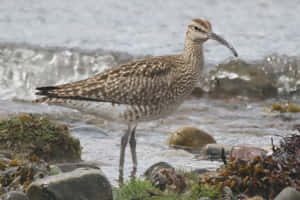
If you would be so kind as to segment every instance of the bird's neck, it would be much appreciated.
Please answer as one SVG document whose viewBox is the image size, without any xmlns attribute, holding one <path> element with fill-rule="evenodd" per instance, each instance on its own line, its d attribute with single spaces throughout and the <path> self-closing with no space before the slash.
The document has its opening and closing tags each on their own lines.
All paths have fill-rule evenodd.
<svg viewBox="0 0 300 200">
<path fill-rule="evenodd" d="M 204 63 L 203 50 L 203 43 L 195 42 L 189 39 L 187 39 L 185 43 L 183 56 L 186 67 L 200 75 L 201 71 L 202 73 Z"/>
</svg>

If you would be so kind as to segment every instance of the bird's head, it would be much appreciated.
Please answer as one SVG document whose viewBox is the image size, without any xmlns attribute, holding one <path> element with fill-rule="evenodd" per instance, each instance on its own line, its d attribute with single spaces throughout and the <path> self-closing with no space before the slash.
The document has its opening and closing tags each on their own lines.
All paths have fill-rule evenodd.
<svg viewBox="0 0 300 200">
<path fill-rule="evenodd" d="M 234 55 L 235 56 L 237 57 L 238 55 L 236 51 L 233 47 L 232 45 L 231 45 L 224 39 L 220 36 L 213 32 L 212 29 L 210 22 L 206 20 L 202 19 L 194 19 L 189 23 L 187 33 L 187 39 L 197 43 L 202 43 L 208 40 L 208 39 L 212 39 L 217 41 L 230 49 Z"/>
</svg>

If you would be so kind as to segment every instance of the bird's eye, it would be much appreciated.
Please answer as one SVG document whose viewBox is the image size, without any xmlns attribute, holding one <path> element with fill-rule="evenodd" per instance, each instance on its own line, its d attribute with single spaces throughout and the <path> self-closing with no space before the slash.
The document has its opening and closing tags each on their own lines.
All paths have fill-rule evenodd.
<svg viewBox="0 0 300 200">
<path fill-rule="evenodd" d="M 196 26 L 194 26 L 193 29 L 197 31 L 202 31 Z"/>
</svg>

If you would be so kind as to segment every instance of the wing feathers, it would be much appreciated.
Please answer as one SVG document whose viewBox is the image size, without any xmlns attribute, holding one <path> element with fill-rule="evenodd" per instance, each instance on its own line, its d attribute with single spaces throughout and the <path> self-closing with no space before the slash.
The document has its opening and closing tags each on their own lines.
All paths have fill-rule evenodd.
<svg viewBox="0 0 300 200">
<path fill-rule="evenodd" d="M 142 60 L 121 65 L 105 71 L 91 78 L 67 84 L 55 86 L 41 87 L 37 88 L 38 92 L 36 94 L 50 98 L 59 99 L 68 99 L 92 101 L 108 102 L 122 104 L 148 104 L 159 101 L 163 95 L 167 93 L 171 84 L 175 77 L 174 76 L 176 69 L 176 64 L 172 63 L 172 59 L 165 59 L 161 58 L 154 58 L 146 60 Z"/>
</svg>

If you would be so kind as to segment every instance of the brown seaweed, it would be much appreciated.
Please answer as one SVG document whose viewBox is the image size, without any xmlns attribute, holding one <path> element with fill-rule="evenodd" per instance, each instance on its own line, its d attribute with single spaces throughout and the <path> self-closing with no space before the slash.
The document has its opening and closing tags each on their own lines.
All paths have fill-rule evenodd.
<svg viewBox="0 0 300 200">
<path fill-rule="evenodd" d="M 291 135 L 282 139 L 278 148 L 273 146 L 274 154 L 267 156 L 257 157 L 251 161 L 246 161 L 237 159 L 229 161 L 225 167 L 220 169 L 218 176 L 208 177 L 200 180 L 200 185 L 207 184 L 216 185 L 221 189 L 228 185 L 234 193 L 238 194 L 243 193 L 250 196 L 260 195 L 268 199 L 272 199 L 283 189 L 288 186 L 292 186 L 299 190 L 300 188 L 300 135 L 294 134 L 296 135 Z"/>
</svg>

